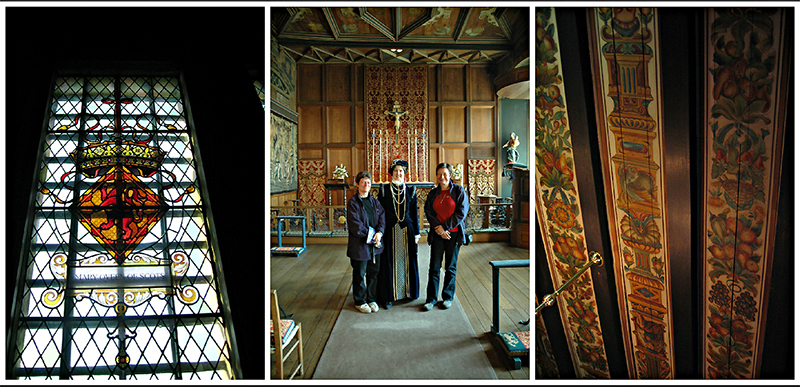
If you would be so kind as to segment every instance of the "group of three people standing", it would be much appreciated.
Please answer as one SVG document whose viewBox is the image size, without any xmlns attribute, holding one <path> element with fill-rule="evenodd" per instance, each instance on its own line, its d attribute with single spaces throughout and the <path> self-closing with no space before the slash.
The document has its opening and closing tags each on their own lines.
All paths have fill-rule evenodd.
<svg viewBox="0 0 800 387">
<path fill-rule="evenodd" d="M 364 313 L 379 312 L 379 303 L 389 310 L 395 301 L 415 301 L 419 296 L 418 244 L 420 237 L 416 189 L 405 182 L 408 170 L 408 162 L 394 159 L 387 172 L 391 175 L 391 183 L 383 185 L 379 190 L 377 198 L 370 194 L 372 175 L 366 171 L 359 172 L 356 176 L 357 193 L 347 201 L 347 221 L 349 233 L 347 253 L 353 269 L 353 293 L 356 309 Z M 430 252 L 426 302 L 422 307 L 422 311 L 430 311 L 439 301 L 440 272 L 444 261 L 445 275 L 442 290 L 442 309 L 450 308 L 455 294 L 457 265 L 459 249 L 466 241 L 464 222 L 469 208 L 468 197 L 463 187 L 451 181 L 453 167 L 447 163 L 441 163 L 436 167 L 437 186 L 430 191 L 423 207 L 430 227 L 427 238 Z"/>
</svg>

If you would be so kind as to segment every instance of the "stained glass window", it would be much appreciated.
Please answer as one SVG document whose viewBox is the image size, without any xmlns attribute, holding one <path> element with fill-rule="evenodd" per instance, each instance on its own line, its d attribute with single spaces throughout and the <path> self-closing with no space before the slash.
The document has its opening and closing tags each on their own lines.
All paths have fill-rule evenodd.
<svg viewBox="0 0 800 387">
<path fill-rule="evenodd" d="M 260 80 L 254 80 L 254 84 L 257 93 L 262 105 L 262 108 L 265 108 L 265 95 L 264 82 Z"/>
<path fill-rule="evenodd" d="M 230 379 L 238 376 L 238 361 L 228 312 L 222 306 L 226 301 L 204 202 L 200 166 L 195 159 L 194 142 L 178 78 L 156 77 L 72 77 L 55 78 L 34 203 L 16 297 L 7 360 L 16 379 L 204 379 Z"/>
</svg>

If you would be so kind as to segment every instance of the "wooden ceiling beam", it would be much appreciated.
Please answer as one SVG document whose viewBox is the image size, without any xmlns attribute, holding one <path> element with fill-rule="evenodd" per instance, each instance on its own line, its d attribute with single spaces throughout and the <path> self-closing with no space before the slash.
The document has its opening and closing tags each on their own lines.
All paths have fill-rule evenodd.
<svg viewBox="0 0 800 387">
<path fill-rule="evenodd" d="M 308 18 L 311 9 L 303 8 L 275 7 L 272 13 L 271 28 L 273 35 L 279 46 L 295 48 L 288 52 L 298 60 L 308 63 L 313 62 L 344 61 L 350 63 L 392 62 L 423 63 L 461 62 L 474 63 L 496 62 L 497 58 L 521 56 L 522 47 L 527 47 L 527 40 L 519 39 L 527 31 L 520 31 L 527 25 L 520 25 L 528 20 L 523 14 L 518 25 L 512 25 L 511 21 L 518 13 L 517 8 L 499 7 L 488 9 L 465 7 L 458 8 L 440 7 L 419 7 L 420 13 L 415 16 L 404 12 L 406 7 L 385 7 L 389 18 L 377 17 L 372 8 L 362 7 L 352 7 L 353 17 L 376 29 L 378 33 L 354 36 L 346 33 L 337 23 L 337 12 L 342 12 L 340 7 L 321 7 L 314 10 L 327 32 L 322 33 L 316 30 L 310 30 L 301 19 Z M 465 32 L 479 11 L 483 17 L 479 22 L 497 25 L 502 32 L 503 38 L 469 39 Z M 418 36 L 425 27 L 440 21 L 454 11 L 458 13 L 456 18 L 446 23 L 452 30 L 450 34 L 443 36 L 438 35 Z M 393 48 L 406 49 L 400 54 L 386 51 Z"/>
<path fill-rule="evenodd" d="M 373 48 L 377 47 L 384 48 L 423 49 L 435 50 L 440 49 L 454 49 L 454 43 L 435 42 L 383 42 L 374 40 L 366 41 L 346 41 L 318 40 L 320 39 L 313 40 L 290 38 L 278 38 L 278 44 L 285 45 L 304 46 L 308 45 L 319 46 L 334 46 L 354 48 Z M 470 50 L 511 51 L 515 48 L 512 44 L 498 43 L 462 43 L 457 45 L 457 49 Z"/>
<path fill-rule="evenodd" d="M 466 63 L 468 62 L 461 57 L 461 56 L 454 52 L 449 50 L 447 50 L 447 52 L 451 57 L 444 60 L 443 62 L 461 61 L 462 62 Z"/>
<path fill-rule="evenodd" d="M 339 53 L 344 50 L 338 50 L 337 52 L 333 52 L 326 50 L 322 48 L 316 48 L 317 53 L 323 53 L 328 56 L 334 58 L 347 62 L 351 62 L 352 63 L 347 57 L 339 55 Z"/>
<path fill-rule="evenodd" d="M 440 57 L 439 58 L 439 59 L 434 59 L 437 61 L 442 58 L 445 54 L 446 56 L 446 50 L 436 50 L 438 51 L 429 52 L 427 56 L 431 58 L 433 58 L 436 56 Z"/>
<path fill-rule="evenodd" d="M 416 55 L 414 50 L 410 50 L 410 51 L 408 54 L 408 59 L 409 63 L 412 63 L 416 61 Z"/>
<path fill-rule="evenodd" d="M 364 53 L 364 58 L 372 61 L 376 63 L 380 63 L 381 62 L 380 57 L 380 51 L 377 49 L 371 49 Z"/>
<path fill-rule="evenodd" d="M 322 57 L 322 55 L 320 55 L 319 50 L 317 47 L 311 47 L 311 49 L 315 56 L 318 58 L 320 62 L 325 63 L 326 63 L 325 58 Z"/>
<path fill-rule="evenodd" d="M 427 54 L 424 52 L 417 50 L 411 50 L 411 52 L 410 59 L 412 63 L 414 62 L 418 62 L 423 61 L 429 58 Z"/>
<path fill-rule="evenodd" d="M 322 9 L 329 27 L 333 35 L 333 38 L 338 41 L 340 39 L 341 35 L 334 16 L 334 11 L 331 7 L 326 7 Z"/>
<path fill-rule="evenodd" d="M 271 27 L 273 36 L 278 36 L 283 33 L 288 25 L 293 15 L 289 12 L 288 8 L 275 8 L 272 10 L 271 21 Z"/>
<path fill-rule="evenodd" d="M 404 28 L 399 32 L 397 41 L 399 41 L 410 33 L 419 28 L 432 19 L 434 10 L 434 8 L 425 8 L 425 12 L 419 17 L 410 23 Z M 401 8 L 398 8 L 398 24 L 400 24 L 402 15 Z"/>
<path fill-rule="evenodd" d="M 508 19 L 505 15 L 507 8 L 497 8 L 496 13 L 495 11 L 495 16 L 498 22 L 499 27 L 508 40 L 513 42 L 515 39 L 514 32 L 512 28 L 509 23 Z"/>
<path fill-rule="evenodd" d="M 393 33 L 393 37 L 394 41 L 398 41 L 402 26 L 402 21 L 401 23 L 402 15 L 402 8 L 391 7 L 393 8 L 389 8 L 390 16 L 390 20 L 392 24 L 390 27 Z"/>
<path fill-rule="evenodd" d="M 399 60 L 410 64 L 410 60 L 409 60 L 402 55 L 387 49 L 381 49 L 382 57 L 388 56 Z"/>
<path fill-rule="evenodd" d="M 302 56 L 302 53 L 298 52 L 298 51 L 286 46 L 279 45 L 280 50 L 285 50 L 295 54 L 299 56 Z"/>
<path fill-rule="evenodd" d="M 506 7 L 497 7 L 495 12 L 494 14 L 496 19 L 498 19 L 498 20 L 504 16 L 508 8 Z"/>
<path fill-rule="evenodd" d="M 463 34 L 467 24 L 467 20 L 468 20 L 474 8 L 471 7 L 467 8 L 463 8 L 461 12 L 459 12 L 458 18 L 454 30 L 454 34 L 453 38 L 454 42 L 458 42 L 460 38 Z"/>
<path fill-rule="evenodd" d="M 279 45 L 278 46 L 280 51 L 285 51 L 289 53 L 292 58 L 295 62 L 302 58 L 302 55 L 297 51 L 290 48 Z"/>
<path fill-rule="evenodd" d="M 318 59 L 308 55 L 309 52 L 313 50 L 309 47 L 302 51 L 304 52 L 300 52 L 291 48 L 287 46 L 282 46 L 281 44 L 281 48 L 288 51 L 293 53 L 299 56 L 299 58 L 306 58 L 313 61 L 317 62 L 321 62 Z M 298 59 L 295 60 L 298 61 Z"/>
<path fill-rule="evenodd" d="M 511 55 L 510 54 L 509 52 L 501 52 L 492 56 L 492 55 L 489 56 L 490 60 L 494 62 L 498 62 L 503 59 Z"/>
<path fill-rule="evenodd" d="M 370 60 L 374 62 L 378 62 L 379 61 L 375 58 L 371 57 L 370 54 L 376 50 L 372 50 L 371 52 L 363 53 L 357 50 L 353 49 L 347 48 L 347 51 L 353 54 L 360 56 L 362 60 Z"/>
<path fill-rule="evenodd" d="M 366 7 L 358 7 L 359 13 L 362 20 L 377 30 L 392 41 L 396 41 L 396 36 L 392 32 L 390 28 L 384 25 L 377 18 L 370 14 Z"/>
<path fill-rule="evenodd" d="M 360 57 L 361 58 L 364 58 L 365 56 L 364 54 L 357 50 L 352 49 L 348 48 L 344 48 L 348 56 L 354 63 L 358 61 Z"/>
</svg>

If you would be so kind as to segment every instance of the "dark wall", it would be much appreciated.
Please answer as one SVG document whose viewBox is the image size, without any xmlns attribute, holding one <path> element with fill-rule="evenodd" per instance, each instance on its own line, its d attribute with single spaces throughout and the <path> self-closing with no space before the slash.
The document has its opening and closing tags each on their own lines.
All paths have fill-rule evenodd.
<svg viewBox="0 0 800 387">
<path fill-rule="evenodd" d="M 788 89 L 787 117 L 785 129 L 778 212 L 774 245 L 773 266 L 770 282 L 767 318 L 764 339 L 764 355 L 761 364 L 761 379 L 797 379 L 795 353 L 795 322 L 796 293 L 797 289 L 795 280 L 796 260 L 794 221 L 794 204 L 796 199 L 795 174 L 795 115 L 794 87 Z M 789 11 L 786 18 L 788 40 L 787 47 L 794 47 L 794 13 Z M 793 73 L 795 68 L 792 51 L 789 67 Z M 791 73 L 790 82 L 795 83 L 796 75 Z"/>
<path fill-rule="evenodd" d="M 197 146 L 205 173 L 209 204 L 216 228 L 219 247 L 217 257 L 222 263 L 244 377 L 250 379 L 265 378 L 264 311 L 266 282 L 264 275 L 266 258 L 264 234 L 265 195 L 263 191 L 265 172 L 265 115 L 249 74 L 254 70 L 263 76 L 265 49 L 265 13 L 263 8 L 25 8 L 7 7 L 6 12 L 6 120 L 5 124 L 6 154 L 6 319 L 9 316 L 31 189 L 38 164 L 36 159 L 44 117 L 48 107 L 48 92 L 53 71 L 64 66 L 86 70 L 97 67 L 147 71 L 162 69 L 182 69 L 197 136 Z"/>
<path fill-rule="evenodd" d="M 661 63 L 662 75 L 664 163 L 662 167 L 665 181 L 664 186 L 668 236 L 672 314 L 675 379 L 694 378 L 701 374 L 699 363 L 700 357 L 701 337 L 699 331 L 701 314 L 699 309 L 703 302 L 697 298 L 701 284 L 702 263 L 692 258 L 705 256 L 699 250 L 702 233 L 702 216 L 692 215 L 701 213 L 703 158 L 698 157 L 702 148 L 697 147 L 698 140 L 706 126 L 700 123 L 703 105 L 699 96 L 703 91 L 701 70 L 704 66 L 698 53 L 702 52 L 702 8 L 665 8 L 659 9 Z"/>
</svg>

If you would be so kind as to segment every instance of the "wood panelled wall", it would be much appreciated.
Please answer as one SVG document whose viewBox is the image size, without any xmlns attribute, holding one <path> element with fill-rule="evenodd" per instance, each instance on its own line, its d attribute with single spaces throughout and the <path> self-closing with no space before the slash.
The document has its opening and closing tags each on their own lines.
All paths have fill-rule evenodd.
<svg viewBox="0 0 800 387">
<path fill-rule="evenodd" d="M 270 202 L 270 206 L 289 206 L 294 205 L 292 201 L 297 199 L 297 191 L 290 192 L 271 195 Z"/>
<path fill-rule="evenodd" d="M 325 160 L 326 175 L 330 178 L 336 165 L 344 164 L 351 178 L 359 171 L 366 169 L 364 111 L 364 64 L 300 64 L 298 68 L 298 152 L 300 160 Z M 435 166 L 441 162 L 464 164 L 464 178 L 467 179 L 467 159 L 496 159 L 498 146 L 497 103 L 490 66 L 482 65 L 437 65 L 429 67 L 429 139 L 430 143 L 429 166 L 429 181 L 435 181 Z M 342 192 L 332 192 L 332 201 L 334 205 L 343 203 Z M 501 174 L 497 170 L 495 188 Z M 348 196 L 355 192 L 351 189 Z"/>
<path fill-rule="evenodd" d="M 467 159 L 496 159 L 497 151 L 497 143 L 496 96 L 489 67 L 470 65 L 440 65 L 429 68 L 429 111 L 430 137 L 429 180 L 435 181 L 436 166 L 441 162 L 464 165 L 464 178 L 467 179 Z M 495 193 L 498 184 L 495 180 Z"/>
</svg>

